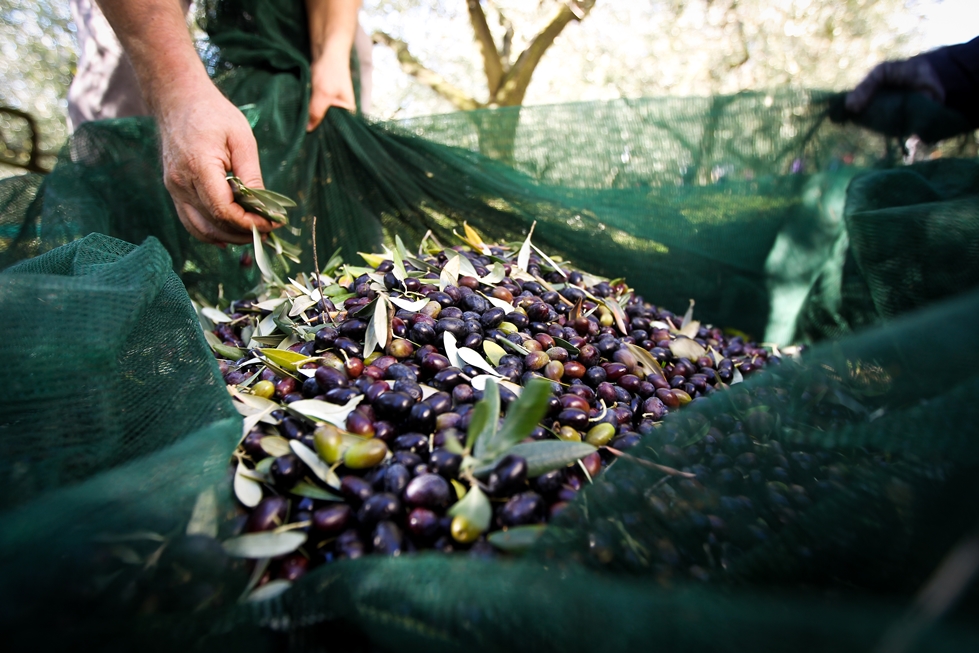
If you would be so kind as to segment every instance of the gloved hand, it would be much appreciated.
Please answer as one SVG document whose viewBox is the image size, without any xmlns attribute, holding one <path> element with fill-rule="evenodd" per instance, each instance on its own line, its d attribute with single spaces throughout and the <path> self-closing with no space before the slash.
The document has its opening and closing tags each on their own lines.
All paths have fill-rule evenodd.
<svg viewBox="0 0 979 653">
<path fill-rule="evenodd" d="M 945 97 L 945 90 L 934 69 L 925 57 L 917 56 L 906 60 L 884 62 L 876 66 L 855 89 L 847 95 L 845 103 L 846 109 L 852 113 L 859 114 L 867 107 L 878 90 L 885 88 L 893 88 L 917 91 L 944 105 Z"/>
</svg>

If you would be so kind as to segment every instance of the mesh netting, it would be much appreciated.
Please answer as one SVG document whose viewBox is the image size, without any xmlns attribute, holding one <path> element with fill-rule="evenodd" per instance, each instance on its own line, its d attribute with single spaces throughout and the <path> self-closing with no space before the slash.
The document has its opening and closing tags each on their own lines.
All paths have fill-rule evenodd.
<svg viewBox="0 0 979 653">
<path fill-rule="evenodd" d="M 347 561 L 321 567 L 277 600 L 239 604 L 249 571 L 225 556 L 218 542 L 236 527 L 227 464 L 241 430 L 187 295 L 241 297 L 258 282 L 258 270 L 241 265 L 242 247 L 221 250 L 195 242 L 182 229 L 162 184 L 154 125 L 142 118 L 88 124 L 75 135 L 52 174 L 5 180 L 0 188 L 0 349 L 9 372 L 0 412 L 5 490 L 0 496 L 0 622 L 20 649 L 95 642 L 105 649 L 200 647 L 263 651 L 288 643 L 298 650 L 587 650 L 658 646 L 680 650 L 868 650 L 885 641 L 937 650 L 976 650 L 975 593 L 967 593 L 937 627 L 926 618 L 950 606 L 927 602 L 895 631 L 943 558 L 977 528 L 976 362 L 971 340 L 979 325 L 979 167 L 972 159 L 944 159 L 903 167 L 896 141 L 829 120 L 838 98 L 793 90 L 701 99 L 649 99 L 477 112 L 378 124 L 333 109 L 315 134 L 304 134 L 308 73 L 302 3 L 228 1 L 205 6 L 216 81 L 255 126 L 267 187 L 298 199 L 292 236 L 310 266 L 313 215 L 321 256 L 341 245 L 348 260 L 398 233 L 410 247 L 430 229 L 446 244 L 465 220 L 490 240 L 520 240 L 536 219 L 535 244 L 589 271 L 626 279 L 647 299 L 677 312 L 695 297 L 698 318 L 775 342 L 820 341 L 813 349 L 672 415 L 580 496 L 527 555 L 517 561 L 429 555 Z M 897 107 L 918 117 L 878 127 L 897 136 L 923 124 L 932 106 L 911 100 Z M 886 97 L 879 116 L 896 108 Z"/>
</svg>

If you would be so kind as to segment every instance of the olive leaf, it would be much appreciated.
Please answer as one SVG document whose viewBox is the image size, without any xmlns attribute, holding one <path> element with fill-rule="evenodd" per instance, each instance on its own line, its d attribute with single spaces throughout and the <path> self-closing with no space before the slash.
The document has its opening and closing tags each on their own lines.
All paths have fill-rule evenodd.
<svg viewBox="0 0 979 653">
<path fill-rule="evenodd" d="M 500 262 L 495 262 L 493 266 L 486 276 L 479 278 L 480 283 L 487 285 L 493 285 L 498 283 L 505 278 L 506 274 L 504 266 Z"/>
<path fill-rule="evenodd" d="M 277 366 L 289 371 L 295 372 L 299 366 L 315 359 L 300 353 L 281 349 L 266 348 L 260 350 L 261 354 L 267 359 Z"/>
<path fill-rule="evenodd" d="M 247 602 L 259 602 L 269 600 L 279 596 L 292 587 L 292 581 L 281 579 L 277 579 L 268 582 L 250 593 L 245 600 Z"/>
<path fill-rule="evenodd" d="M 261 448 L 269 455 L 275 457 L 280 457 L 291 453 L 291 449 L 289 445 L 289 441 L 280 436 L 264 436 L 259 442 Z"/>
<path fill-rule="evenodd" d="M 511 349 L 520 355 L 525 356 L 530 353 L 527 349 L 501 336 L 497 336 L 496 341 L 505 347 Z"/>
<path fill-rule="evenodd" d="M 204 535 L 215 539 L 218 534 L 218 509 L 217 496 L 214 488 L 207 488 L 198 494 L 197 498 L 185 531 L 187 535 Z"/>
<path fill-rule="evenodd" d="M 457 350 L 456 354 L 461 361 L 479 369 L 483 370 L 494 376 L 500 376 L 498 372 L 481 356 L 473 349 L 466 347 L 462 347 Z"/>
<path fill-rule="evenodd" d="M 308 536 L 301 531 L 291 530 L 280 532 L 268 532 L 252 533 L 238 536 L 225 541 L 222 545 L 228 556 L 253 559 L 270 558 L 293 552 L 306 542 Z"/>
<path fill-rule="evenodd" d="M 489 436 L 489 441 L 484 444 L 481 453 L 478 440 L 475 454 L 477 458 L 494 457 L 507 451 L 519 442 L 528 437 L 547 412 L 548 402 L 551 392 L 551 383 L 545 379 L 535 378 L 527 383 L 522 394 L 509 406 L 502 426 Z"/>
<path fill-rule="evenodd" d="M 486 374 L 482 374 L 472 378 L 470 382 L 474 390 L 485 391 L 486 383 L 491 380 L 499 384 L 500 386 L 505 387 L 518 396 L 523 392 L 523 387 L 498 376 L 493 376 Z"/>
<path fill-rule="evenodd" d="M 479 233 L 464 221 L 463 226 L 465 236 L 464 240 L 474 248 L 475 250 L 484 255 L 489 254 L 489 248 L 483 241 Z"/>
<path fill-rule="evenodd" d="M 242 349 L 224 344 L 215 334 L 210 331 L 204 331 L 204 336 L 206 341 L 213 351 L 225 359 L 233 360 L 237 360 L 241 358 L 243 354 Z"/>
<path fill-rule="evenodd" d="M 276 192 L 265 189 L 249 188 L 237 176 L 229 172 L 226 177 L 232 188 L 235 201 L 248 211 L 259 215 L 279 224 L 289 224 L 285 209 L 297 207 L 296 203 L 291 199 Z"/>
<path fill-rule="evenodd" d="M 612 299 L 607 299 L 602 302 L 612 314 L 616 326 L 622 334 L 627 334 L 626 316 L 622 308 L 618 302 Z"/>
<path fill-rule="evenodd" d="M 447 512 L 448 516 L 465 518 L 476 528 L 482 532 L 489 528 L 492 517 L 492 507 L 488 498 L 479 487 L 474 485 L 469 490 L 464 497 L 452 506 Z"/>
<path fill-rule="evenodd" d="M 737 366 L 733 368 L 731 384 L 732 385 L 744 382 L 743 376 Z"/>
<path fill-rule="evenodd" d="M 536 220 L 532 224 L 527 237 L 519 251 L 517 259 L 517 267 L 524 272 L 528 272 L 529 260 L 531 249 L 531 240 L 536 223 Z"/>
<path fill-rule="evenodd" d="M 305 481 L 299 481 L 290 491 L 292 494 L 313 499 L 338 502 L 343 500 L 343 498 Z"/>
<path fill-rule="evenodd" d="M 515 309 L 511 303 L 493 296 L 484 293 L 480 293 L 484 298 L 494 306 L 502 309 L 508 313 L 512 312 Z"/>
<path fill-rule="evenodd" d="M 487 536 L 487 540 L 490 544 L 503 551 L 511 553 L 522 553 L 531 547 L 540 537 L 544 532 L 547 526 L 540 524 L 511 527 L 506 530 L 495 531 Z"/>
<path fill-rule="evenodd" d="M 291 440 L 289 444 L 293 452 L 308 466 L 315 476 L 328 485 L 335 488 L 339 489 L 340 485 L 340 480 L 337 474 L 321 459 L 317 453 L 301 442 L 297 440 Z"/>
<path fill-rule="evenodd" d="M 306 399 L 293 402 L 285 406 L 288 410 L 314 421 L 322 421 L 330 423 L 340 428 L 344 428 L 347 416 L 363 401 L 365 395 L 356 395 L 345 404 L 341 406 L 317 399 Z"/>
<path fill-rule="evenodd" d="M 464 361 L 459 357 L 458 352 L 457 341 L 454 335 L 449 331 L 443 331 L 443 343 L 446 355 L 451 365 L 460 369 L 465 366 Z"/>
<path fill-rule="evenodd" d="M 555 345 L 563 348 L 568 351 L 569 355 L 578 355 L 580 352 L 578 348 L 573 345 L 569 342 L 561 338 L 553 338 Z"/>
<path fill-rule="evenodd" d="M 528 466 L 528 478 L 533 478 L 552 470 L 561 469 L 594 452 L 596 448 L 588 443 L 580 442 L 553 440 L 544 440 L 527 443 L 517 444 L 507 450 L 503 455 L 512 455 L 524 458 Z M 499 458 L 489 463 L 479 466 L 474 470 L 474 474 L 478 477 L 486 476 L 492 471 Z"/>
<path fill-rule="evenodd" d="M 490 340 L 484 340 L 483 344 L 483 348 L 487 358 L 493 365 L 499 365 L 500 359 L 507 353 L 504 349 L 494 342 Z"/>
<path fill-rule="evenodd" d="M 417 312 L 431 301 L 427 297 L 416 301 L 410 301 L 402 297 L 390 297 L 389 299 L 393 304 L 402 309 L 411 312 Z"/>
<path fill-rule="evenodd" d="M 252 225 L 254 256 L 255 261 L 262 275 L 263 279 L 268 283 L 277 282 L 278 280 L 267 257 L 262 243 L 260 234 L 256 227 Z"/>
<path fill-rule="evenodd" d="M 485 386 L 483 399 L 476 403 L 472 411 L 467 436 L 466 450 L 473 451 L 475 458 L 482 458 L 485 453 L 490 442 L 494 439 L 497 432 L 500 412 L 500 402 L 499 391 L 495 380 L 488 380 Z"/>
<path fill-rule="evenodd" d="M 211 307 L 202 307 L 200 313 L 215 323 L 224 323 L 231 322 L 232 318 L 223 312 Z"/>
<path fill-rule="evenodd" d="M 254 508 L 261 500 L 263 496 L 262 486 L 254 480 L 243 475 L 242 471 L 244 467 L 243 463 L 239 461 L 234 478 L 234 488 L 235 494 L 239 501 L 245 506 L 249 508 Z"/>
<path fill-rule="evenodd" d="M 456 255 L 459 259 L 459 274 L 465 276 L 473 277 L 478 279 L 479 277 L 472 262 L 466 257 L 456 252 Z"/>
<path fill-rule="evenodd" d="M 558 264 L 537 247 L 533 245 L 531 246 L 545 261 L 549 266 L 564 277 L 567 280 L 568 276 Z"/>
</svg>

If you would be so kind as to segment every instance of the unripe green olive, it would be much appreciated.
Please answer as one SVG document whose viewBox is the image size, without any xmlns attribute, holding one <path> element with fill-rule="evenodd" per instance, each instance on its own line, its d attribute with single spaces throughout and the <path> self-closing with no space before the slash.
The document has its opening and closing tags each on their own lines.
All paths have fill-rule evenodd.
<svg viewBox="0 0 979 653">
<path fill-rule="evenodd" d="M 601 423 L 592 427 L 588 432 L 585 439 L 586 442 L 597 447 L 606 445 L 615 435 L 615 427 L 609 423 Z"/>
<path fill-rule="evenodd" d="M 383 461 L 388 452 L 388 447 L 384 441 L 376 438 L 372 438 L 355 444 L 349 447 L 343 454 L 343 461 L 345 466 L 351 469 L 367 469 L 375 466 Z"/>
</svg>

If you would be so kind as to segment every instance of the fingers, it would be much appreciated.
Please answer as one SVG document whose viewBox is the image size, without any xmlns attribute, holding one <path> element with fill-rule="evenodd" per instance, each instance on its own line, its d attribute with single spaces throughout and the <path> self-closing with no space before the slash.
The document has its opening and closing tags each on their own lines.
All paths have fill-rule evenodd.
<svg viewBox="0 0 979 653">
<path fill-rule="evenodd" d="M 218 227 L 212 222 L 205 219 L 201 213 L 189 203 L 182 202 L 176 205 L 177 212 L 181 222 L 190 234 L 196 239 L 206 243 L 218 245 L 223 247 L 226 243 L 245 244 L 252 241 L 251 234 L 246 235 L 226 232 Z"/>
<path fill-rule="evenodd" d="M 846 109 L 853 113 L 861 113 L 866 108 L 870 101 L 884 81 L 886 63 L 876 66 L 847 96 L 845 102 Z"/>
<path fill-rule="evenodd" d="M 311 78 L 312 88 L 309 106 L 309 117 L 306 128 L 307 132 L 311 132 L 319 126 L 329 108 L 333 106 L 342 108 L 352 112 L 356 112 L 356 103 L 348 59 L 342 60 L 325 59 L 313 63 L 311 70 Z"/>
<path fill-rule="evenodd" d="M 857 87 L 847 95 L 845 102 L 846 109 L 853 113 L 860 113 L 864 111 L 881 88 L 889 87 L 921 92 L 937 102 L 944 103 L 945 95 L 944 89 L 935 71 L 924 57 L 914 57 L 903 61 L 884 62 L 875 67 Z"/>
</svg>

